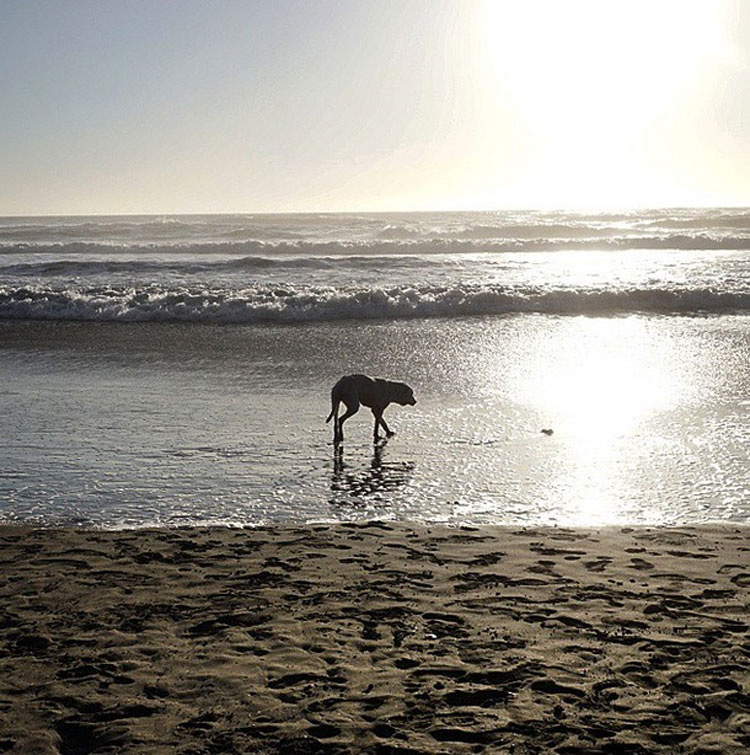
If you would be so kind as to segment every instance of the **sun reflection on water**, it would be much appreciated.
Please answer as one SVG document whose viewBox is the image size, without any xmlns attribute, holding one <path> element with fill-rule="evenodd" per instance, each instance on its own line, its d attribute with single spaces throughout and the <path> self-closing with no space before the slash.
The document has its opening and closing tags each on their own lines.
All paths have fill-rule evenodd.
<svg viewBox="0 0 750 755">
<path fill-rule="evenodd" d="M 645 470 L 650 462 L 649 444 L 654 445 L 654 432 L 643 434 L 643 443 L 638 440 L 646 424 L 658 423 L 661 414 L 673 408 L 687 389 L 686 375 L 675 356 L 661 341 L 659 348 L 647 332 L 648 322 L 637 318 L 609 319 L 582 318 L 569 322 L 569 327 L 555 330 L 555 342 L 536 352 L 539 356 L 530 365 L 530 373 L 519 389 L 529 404 L 535 405 L 543 422 L 555 433 L 549 438 L 557 447 L 555 470 L 556 479 L 549 486 L 550 492 L 567 511 L 566 521 L 583 525 L 614 524 L 618 519 L 618 509 L 633 481 L 629 476 Z"/>
</svg>

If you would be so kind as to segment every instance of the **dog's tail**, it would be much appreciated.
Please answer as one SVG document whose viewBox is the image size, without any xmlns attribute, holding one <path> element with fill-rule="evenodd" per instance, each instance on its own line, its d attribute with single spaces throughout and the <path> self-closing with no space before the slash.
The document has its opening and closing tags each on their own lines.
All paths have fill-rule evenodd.
<svg viewBox="0 0 750 755">
<path fill-rule="evenodd" d="M 326 420 L 327 424 L 332 418 L 337 417 L 340 401 L 333 396 L 331 397 L 332 403 L 332 407 L 331 411 Z"/>
</svg>

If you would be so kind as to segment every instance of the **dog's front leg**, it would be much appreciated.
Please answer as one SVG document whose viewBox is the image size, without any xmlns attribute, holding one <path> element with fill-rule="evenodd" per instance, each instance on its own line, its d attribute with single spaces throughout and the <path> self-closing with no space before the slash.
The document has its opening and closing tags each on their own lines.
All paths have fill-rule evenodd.
<svg viewBox="0 0 750 755">
<path fill-rule="evenodd" d="M 387 437 L 391 437 L 393 434 L 388 427 L 383 417 L 383 410 L 377 410 L 373 409 L 373 413 L 375 418 L 374 433 L 374 440 L 376 444 L 379 439 L 379 426 L 382 426 L 385 432 Z"/>
<path fill-rule="evenodd" d="M 379 420 L 382 427 L 385 432 L 387 437 L 392 437 L 394 434 L 394 432 L 390 430 L 384 419 L 381 414 Z"/>
</svg>

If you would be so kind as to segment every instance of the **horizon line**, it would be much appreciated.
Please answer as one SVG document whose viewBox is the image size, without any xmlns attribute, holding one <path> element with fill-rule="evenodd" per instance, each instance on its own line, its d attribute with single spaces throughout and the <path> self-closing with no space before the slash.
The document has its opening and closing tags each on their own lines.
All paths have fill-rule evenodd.
<svg viewBox="0 0 750 755">
<path fill-rule="evenodd" d="M 750 210 L 750 204 L 722 205 L 701 204 L 691 205 L 657 205 L 625 206 L 605 208 L 557 207 L 531 207 L 428 209 L 374 210 L 357 209 L 337 210 L 280 210 L 258 211 L 193 211 L 187 212 L 173 211 L 68 213 L 44 213 L 0 214 L 0 218 L 9 219 L 32 218 L 117 217 L 154 217 L 241 216 L 261 215 L 270 216 L 329 215 L 397 215 L 420 214 L 485 213 L 522 213 L 527 212 L 550 213 L 572 213 L 595 215 L 618 213 L 633 213 L 649 211 L 716 210 Z"/>
</svg>

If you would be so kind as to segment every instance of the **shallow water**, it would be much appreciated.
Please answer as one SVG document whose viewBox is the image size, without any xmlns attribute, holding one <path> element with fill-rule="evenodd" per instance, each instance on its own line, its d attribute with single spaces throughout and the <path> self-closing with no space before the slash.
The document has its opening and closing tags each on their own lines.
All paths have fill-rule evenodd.
<svg viewBox="0 0 750 755">
<path fill-rule="evenodd" d="M 0 462 L 0 521 L 113 527 L 210 523 L 256 524 L 286 521 L 388 519 L 424 521 L 564 524 L 742 522 L 750 521 L 750 364 L 750 318 L 637 315 L 610 317 L 518 315 L 289 325 L 235 325 L 0 322 L 0 401 L 4 447 Z M 330 386 L 344 373 L 359 372 L 410 382 L 419 401 L 416 407 L 390 407 L 385 415 L 397 435 L 381 447 L 372 447 L 372 415 L 363 410 L 348 422 L 342 457 L 334 455 L 328 415 Z"/>
</svg>

